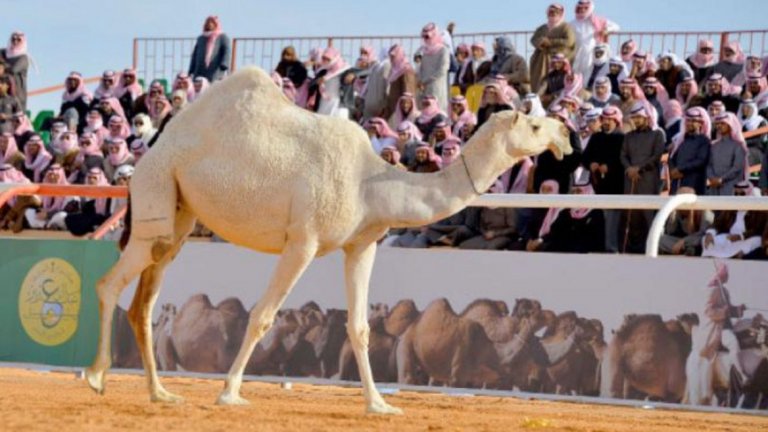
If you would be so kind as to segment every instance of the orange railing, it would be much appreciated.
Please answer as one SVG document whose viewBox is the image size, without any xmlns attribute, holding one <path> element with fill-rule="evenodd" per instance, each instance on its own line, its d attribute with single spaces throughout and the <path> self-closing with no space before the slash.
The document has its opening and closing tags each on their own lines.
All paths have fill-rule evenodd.
<svg viewBox="0 0 768 432">
<path fill-rule="evenodd" d="M 21 184 L 8 188 L 0 194 L 0 207 L 16 196 L 29 195 L 62 196 L 74 196 L 96 198 L 126 198 L 128 195 L 128 187 L 110 186 L 66 185 L 38 184 Z M 127 209 L 123 207 L 118 210 L 93 233 L 89 238 L 94 239 L 101 239 L 125 214 Z"/>
<path fill-rule="evenodd" d="M 54 92 L 64 91 L 65 87 L 64 83 L 59 85 L 57 85 L 43 88 L 30 91 L 27 94 L 28 97 L 36 96 Z M 83 80 L 85 84 L 90 84 L 98 82 L 100 79 L 100 77 L 91 77 Z"/>
</svg>

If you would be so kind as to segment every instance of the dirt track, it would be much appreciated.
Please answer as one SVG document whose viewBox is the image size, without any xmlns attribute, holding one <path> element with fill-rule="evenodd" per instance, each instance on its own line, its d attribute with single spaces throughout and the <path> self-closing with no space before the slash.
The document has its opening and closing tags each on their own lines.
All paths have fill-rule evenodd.
<svg viewBox="0 0 768 432">
<path fill-rule="evenodd" d="M 409 430 L 453 431 L 468 430 L 607 432 L 636 431 L 768 431 L 768 417 L 634 409 L 489 397 L 461 397 L 403 392 L 386 399 L 407 412 L 403 417 L 364 416 L 360 390 L 325 386 L 296 385 L 289 391 L 280 389 L 276 384 L 244 383 L 242 394 L 253 403 L 247 407 L 222 407 L 212 404 L 223 384 L 219 381 L 183 378 L 165 378 L 166 389 L 186 397 L 186 402 L 180 405 L 149 404 L 143 377 L 110 375 L 105 396 L 98 396 L 72 374 L 35 372 L 16 369 L 0 369 L 0 431 L 89 431 L 94 430 L 199 431 L 335 431 L 382 430 L 401 432 Z"/>
</svg>

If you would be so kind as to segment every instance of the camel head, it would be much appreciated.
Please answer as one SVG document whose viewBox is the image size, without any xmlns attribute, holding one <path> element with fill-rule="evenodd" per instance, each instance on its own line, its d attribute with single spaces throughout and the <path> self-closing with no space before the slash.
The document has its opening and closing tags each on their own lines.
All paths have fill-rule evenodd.
<svg viewBox="0 0 768 432">
<path fill-rule="evenodd" d="M 678 315 L 677 319 L 682 327 L 686 334 L 690 335 L 692 332 L 692 327 L 700 325 L 698 315 L 695 313 L 683 313 L 685 314 Z"/>
<path fill-rule="evenodd" d="M 572 153 L 569 137 L 569 131 L 563 124 L 553 119 L 530 117 L 516 111 L 503 111 L 493 115 L 488 122 L 488 130 L 492 131 L 492 141 L 503 145 L 507 154 L 515 160 L 525 157 L 538 155 L 548 150 L 552 151 L 558 159 Z M 483 126 L 481 130 L 487 128 Z"/>
</svg>

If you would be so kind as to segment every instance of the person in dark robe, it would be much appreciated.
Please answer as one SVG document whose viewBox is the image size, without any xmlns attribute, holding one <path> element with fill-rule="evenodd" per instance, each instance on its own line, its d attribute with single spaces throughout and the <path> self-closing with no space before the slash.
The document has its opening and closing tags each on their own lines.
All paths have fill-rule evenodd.
<svg viewBox="0 0 768 432">
<path fill-rule="evenodd" d="M 517 209 L 500 207 L 500 208 L 483 207 L 479 209 L 477 225 L 477 232 L 478 234 L 463 241 L 458 245 L 460 249 L 489 250 L 501 250 L 506 249 L 513 239 L 518 237 L 517 230 Z M 503 193 L 503 186 L 502 181 L 498 180 L 489 188 L 488 193 Z"/>
<path fill-rule="evenodd" d="M 641 85 L 647 101 L 657 110 L 657 120 L 660 127 L 664 129 L 664 117 L 665 103 L 669 98 L 669 97 L 664 88 L 655 77 L 648 77 Z"/>
<path fill-rule="evenodd" d="M 527 246 L 529 251 L 557 252 L 566 253 L 590 253 L 603 252 L 605 244 L 604 236 L 605 232 L 605 224 L 602 211 L 598 209 L 582 208 L 572 209 L 549 209 L 540 229 L 540 237 Z M 575 180 L 571 190 L 572 194 L 593 195 L 594 191 L 586 175 L 581 179 Z"/>
<path fill-rule="evenodd" d="M 62 102 L 60 107 L 59 116 L 66 120 L 71 130 L 75 129 L 81 134 L 86 125 L 86 118 L 92 98 L 91 94 L 85 87 L 82 75 L 78 72 L 72 72 L 67 78 L 65 82 L 65 90 L 62 96 Z"/>
<path fill-rule="evenodd" d="M 296 89 L 300 88 L 304 84 L 308 77 L 308 73 L 306 68 L 299 58 L 293 46 L 289 46 L 284 48 L 281 54 L 281 59 L 275 70 L 281 77 L 290 79 Z"/>
<path fill-rule="evenodd" d="M 578 131 L 571 121 L 567 112 L 561 105 L 554 105 L 550 107 L 548 116 L 563 123 L 569 129 L 569 141 L 573 151 L 570 155 L 564 156 L 562 160 L 558 160 L 551 151 L 547 151 L 540 154 L 536 157 L 535 162 L 533 190 L 539 190 L 544 180 L 553 179 L 557 181 L 559 185 L 559 193 L 563 194 L 568 192 L 570 184 L 571 175 L 576 168 L 581 164 L 582 153 Z"/>
<path fill-rule="evenodd" d="M 587 148 L 584 152 L 582 165 L 588 168 L 591 175 L 593 186 L 596 194 L 602 194 L 619 195 L 623 194 L 624 182 L 624 171 L 621 161 L 621 155 L 624 138 L 624 134 L 622 128 L 623 120 L 621 111 L 617 108 L 611 106 L 604 109 L 600 117 L 603 130 L 592 135 Z M 619 225 L 621 210 L 603 210 L 605 221 L 605 251 L 612 253 L 620 252 L 619 237 Z"/>
<path fill-rule="evenodd" d="M 25 34 L 21 32 L 12 33 L 8 44 L 6 48 L 0 50 L 0 61 L 6 65 L 6 74 L 12 78 L 13 82 L 13 94 L 18 99 L 21 106 L 21 111 L 25 111 L 27 107 L 27 79 L 29 64 L 29 59 L 27 51 L 27 39 Z"/>
<path fill-rule="evenodd" d="M 665 105 L 665 109 L 663 118 L 664 124 L 663 128 L 667 138 L 666 145 L 668 149 L 671 147 L 672 139 L 679 133 L 680 133 L 683 120 L 683 110 L 681 104 L 675 99 L 669 99 Z"/>
<path fill-rule="evenodd" d="M 739 41 L 730 41 L 723 45 L 723 58 L 713 67 L 713 74 L 720 74 L 729 82 L 733 82 L 736 77 L 744 70 L 745 57 L 740 47 Z"/>
<path fill-rule="evenodd" d="M 65 226 L 69 232 L 78 237 L 83 236 L 94 231 L 109 218 L 110 198 L 97 198 L 95 199 L 87 198 L 81 200 L 78 212 L 68 213 L 64 219 Z M 98 168 L 91 168 L 86 177 L 86 184 L 90 186 L 110 186 L 109 182 L 106 178 L 104 172 Z"/>
<path fill-rule="evenodd" d="M 698 84 L 694 78 L 690 77 L 685 77 L 678 85 L 674 94 L 675 98 L 681 105 L 685 109 L 697 106 L 703 106 L 702 102 L 703 98 L 699 93 L 699 89 Z"/>
<path fill-rule="evenodd" d="M 606 77 L 610 80 L 611 86 L 611 91 L 614 95 L 619 96 L 620 94 L 620 87 L 621 81 L 627 78 L 628 76 L 626 65 L 621 58 L 617 57 L 612 57 L 609 61 L 609 71 Z"/>
<path fill-rule="evenodd" d="M 466 94 L 467 88 L 475 84 L 482 82 L 490 73 L 491 63 L 486 54 L 485 45 L 481 42 L 476 42 L 471 45 L 471 56 L 461 66 L 457 75 L 458 84 L 463 94 Z"/>
<path fill-rule="evenodd" d="M 415 149 L 415 157 L 413 163 L 408 168 L 409 172 L 422 173 L 432 173 L 440 170 L 441 159 L 428 144 L 422 143 Z"/>
<path fill-rule="evenodd" d="M 549 212 L 548 208 L 532 208 L 528 209 L 520 209 L 519 216 L 518 237 L 512 241 L 508 247 L 509 250 L 523 251 L 526 250 L 533 250 L 534 241 L 540 237 L 540 231 L 545 219 Z M 557 181 L 552 179 L 548 179 L 543 181 L 537 193 L 545 195 L 550 194 L 559 194 L 559 185 Z"/>
<path fill-rule="evenodd" d="M 36 134 L 27 115 L 22 110 L 13 114 L 11 121 L 13 126 L 13 133 L 19 149 L 20 151 L 24 152 L 26 144 L 30 138 Z"/>
<path fill-rule="evenodd" d="M 607 76 L 610 68 L 609 62 L 610 58 L 609 51 L 610 49 L 608 44 L 604 43 L 598 43 L 593 50 L 593 63 L 590 75 L 587 77 L 586 88 L 590 89 L 594 86 L 597 79 L 603 77 Z"/>
<path fill-rule="evenodd" d="M 547 9 L 547 22 L 537 28 L 530 41 L 535 49 L 530 59 L 531 88 L 533 92 L 538 92 L 543 81 L 548 72 L 552 57 L 557 54 L 563 54 L 571 63 L 574 58 L 576 47 L 576 35 L 570 24 L 566 22 L 564 6 L 553 2 Z"/>
<path fill-rule="evenodd" d="M 713 73 L 714 67 L 717 62 L 714 51 L 714 43 L 710 40 L 705 40 L 703 39 L 699 41 L 696 53 L 688 57 L 686 61 L 693 71 L 694 78 L 701 88 L 707 79 Z"/>
<path fill-rule="evenodd" d="M 101 149 L 100 140 L 91 132 L 83 132 L 79 139 L 79 147 L 78 154 L 75 158 L 73 166 L 74 170 L 67 180 L 73 184 L 84 184 L 89 171 L 93 168 L 102 168 L 104 163 L 104 154 Z"/>
<path fill-rule="evenodd" d="M 118 85 L 115 91 L 115 96 L 118 100 L 123 110 L 127 121 L 132 121 L 134 114 L 133 109 L 138 98 L 144 93 L 142 88 L 137 79 L 137 74 L 136 69 L 128 68 L 123 70 L 118 81 Z"/>
<path fill-rule="evenodd" d="M 419 116 L 415 119 L 414 123 L 425 138 L 430 137 L 437 124 L 448 120 L 448 115 L 438 107 L 438 100 L 433 96 L 426 96 L 422 99 L 421 106 L 421 111 Z"/>
<path fill-rule="evenodd" d="M 512 104 L 507 98 L 505 93 L 499 84 L 495 83 L 490 83 L 485 86 L 477 116 L 477 128 L 479 129 L 485 122 L 489 120 L 492 114 L 503 111 L 514 110 Z"/>
<path fill-rule="evenodd" d="M 398 109 L 398 105 L 403 97 L 413 100 L 412 95 L 416 93 L 417 89 L 417 79 L 416 74 L 406 55 L 402 45 L 396 44 L 391 46 L 388 52 L 390 66 L 388 75 L 384 77 L 385 81 L 383 87 L 388 86 L 386 93 L 379 116 L 385 119 L 389 120 Z M 401 121 L 405 120 L 409 117 L 406 115 Z M 392 127 L 397 127 L 398 122 Z M 414 108 L 412 103 L 411 109 Z"/>
<path fill-rule="evenodd" d="M 502 75 L 506 80 L 508 85 L 512 86 L 519 94 L 525 94 L 529 92 L 530 88 L 530 77 L 527 63 L 523 57 L 517 54 L 511 40 L 508 36 L 498 36 L 493 43 L 494 55 L 491 61 L 490 76 Z"/>
<path fill-rule="evenodd" d="M 669 50 L 658 57 L 658 69 L 655 73 L 655 76 L 665 89 L 668 95 L 674 96 L 678 85 L 686 78 L 691 76 L 689 71 L 690 69 L 686 64 L 679 61 L 677 56 Z"/>
<path fill-rule="evenodd" d="M 710 132 L 711 126 L 708 114 L 702 107 L 693 107 L 686 111 L 683 128 L 683 132 L 674 137 L 669 159 L 669 165 L 671 184 L 670 193 L 675 194 L 680 187 L 689 187 L 698 195 L 706 194 L 707 168 L 711 149 Z"/>
<path fill-rule="evenodd" d="M 571 75 L 571 65 L 567 58 L 562 54 L 556 54 L 552 56 L 548 72 L 541 83 L 538 92 L 543 105 L 546 109 L 557 98 L 565 87 L 565 82 L 566 76 Z"/>
<path fill-rule="evenodd" d="M 661 158 L 665 148 L 665 139 L 664 132 L 658 128 L 654 120 L 650 106 L 643 102 L 637 102 L 630 112 L 630 117 L 634 130 L 626 134 L 623 143 L 621 157 L 622 164 L 625 170 L 624 193 L 634 195 L 658 195 L 660 191 L 660 178 Z M 643 253 L 648 232 L 656 211 L 648 210 L 633 210 L 626 213 L 622 226 L 626 226 L 622 248 L 623 252 Z"/>
<path fill-rule="evenodd" d="M 706 171 L 709 185 L 708 194 L 716 196 L 732 196 L 734 185 L 747 178 L 748 169 L 747 164 L 747 157 L 748 151 L 745 140 L 741 131 L 741 125 L 734 114 L 726 112 L 719 115 L 714 118 L 715 127 L 717 131 L 717 137 L 712 143 L 709 160 Z"/>
<path fill-rule="evenodd" d="M 708 107 L 715 101 L 720 101 L 725 105 L 725 109 L 729 112 L 736 113 L 739 107 L 740 101 L 735 92 L 736 92 L 727 80 L 722 75 L 715 73 L 710 76 L 706 81 L 706 90 L 701 102 L 701 106 Z"/>
<path fill-rule="evenodd" d="M 212 83 L 225 77 L 230 65 L 231 57 L 230 41 L 227 35 L 222 32 L 219 18 L 216 16 L 208 16 L 205 21 L 202 34 L 198 37 L 191 56 L 188 70 L 188 74 L 193 77 L 202 76 Z"/>
</svg>

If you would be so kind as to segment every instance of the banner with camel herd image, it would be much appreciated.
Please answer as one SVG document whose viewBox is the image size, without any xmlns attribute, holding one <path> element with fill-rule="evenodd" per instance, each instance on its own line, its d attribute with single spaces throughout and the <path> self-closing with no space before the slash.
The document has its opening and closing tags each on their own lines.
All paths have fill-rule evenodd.
<svg viewBox="0 0 768 432">
<path fill-rule="evenodd" d="M 765 264 L 730 261 L 719 267 L 710 260 L 613 256 L 572 256 L 518 253 L 396 250 L 380 249 L 371 281 L 369 318 L 371 366 L 377 382 L 465 388 L 481 388 L 577 396 L 644 400 L 747 409 L 768 409 L 768 322 L 764 317 L 768 303 Z M 229 245 L 191 244 L 184 249 L 168 272 L 154 315 L 154 341 L 160 370 L 226 373 L 236 355 L 247 326 L 248 311 L 265 288 L 276 259 Z M 347 337 L 342 254 L 317 259 L 302 277 L 249 362 L 245 374 L 359 380 L 357 368 Z M 129 288 L 121 299 L 115 326 L 114 367 L 140 368 L 142 366 L 125 313 L 133 294 Z"/>
</svg>

